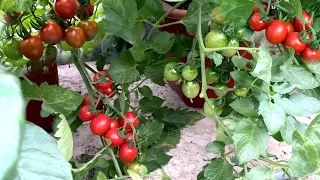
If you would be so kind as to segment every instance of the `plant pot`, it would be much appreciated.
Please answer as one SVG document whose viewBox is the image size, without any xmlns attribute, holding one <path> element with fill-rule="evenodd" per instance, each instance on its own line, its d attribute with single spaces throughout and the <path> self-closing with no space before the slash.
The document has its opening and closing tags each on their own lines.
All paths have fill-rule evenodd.
<svg viewBox="0 0 320 180">
<path fill-rule="evenodd" d="M 58 74 L 58 72 L 56 60 L 56 56 L 54 57 L 50 57 L 50 59 L 46 59 L 45 61 L 38 61 L 27 68 L 28 73 L 27 71 L 26 77 L 30 80 L 38 85 L 38 86 L 43 83 L 46 82 L 50 85 L 59 85 Z M 28 103 L 26 110 L 26 119 L 31 122 L 41 127 L 45 130 L 49 132 L 50 131 L 52 131 L 51 125 L 53 121 L 54 117 L 51 115 L 47 117 L 41 117 L 40 112 L 41 112 L 41 108 L 43 101 L 34 100 L 30 100 Z"/>
</svg>

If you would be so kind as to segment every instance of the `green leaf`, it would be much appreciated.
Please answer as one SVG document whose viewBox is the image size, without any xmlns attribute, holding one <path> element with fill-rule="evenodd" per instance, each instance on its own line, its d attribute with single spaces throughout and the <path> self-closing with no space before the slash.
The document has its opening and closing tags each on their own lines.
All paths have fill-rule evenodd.
<svg viewBox="0 0 320 180">
<path fill-rule="evenodd" d="M 59 148 L 55 139 L 39 127 L 31 123 L 26 123 L 23 141 L 21 147 L 21 152 L 17 170 L 18 172 L 16 178 L 19 179 L 23 178 L 32 179 L 57 179 L 72 180 L 71 170 L 71 166 L 64 158 Z"/>
<path fill-rule="evenodd" d="M 171 33 L 165 32 L 158 32 L 154 34 L 152 39 L 151 42 L 151 46 L 156 52 L 160 54 L 164 54 L 168 52 L 171 48 L 173 45 L 175 41 L 175 35 Z"/>
<path fill-rule="evenodd" d="M 234 142 L 235 146 L 235 150 L 237 154 L 240 164 L 246 163 L 247 162 L 253 159 L 257 159 L 260 155 L 266 155 L 267 149 L 267 142 L 269 138 L 269 137 L 264 127 L 261 127 L 256 123 L 250 120 L 242 120 L 244 121 L 240 121 L 233 137 Z"/>
<path fill-rule="evenodd" d="M 264 101 L 260 103 L 259 110 L 259 114 L 261 114 L 266 125 L 269 131 L 272 135 L 277 133 L 285 124 L 286 118 L 286 114 L 284 110 L 280 105 L 272 103 L 273 102 L 268 101 Z"/>
<path fill-rule="evenodd" d="M 161 180 L 171 180 L 171 179 L 166 173 L 162 167 L 161 172 Z"/>
<path fill-rule="evenodd" d="M 139 174 L 138 174 L 135 172 L 128 169 L 127 171 L 129 175 L 132 179 L 133 180 L 142 180 L 142 179 Z"/>
<path fill-rule="evenodd" d="M 66 116 L 68 116 L 74 112 L 79 106 L 82 102 L 83 98 L 83 96 L 75 92 L 65 88 L 60 87 L 56 85 L 48 85 L 48 83 L 47 82 L 43 83 L 39 86 L 38 86 L 34 83 L 30 84 L 30 83 L 24 80 L 22 81 L 21 82 L 21 86 L 25 99 L 30 100 L 41 100 L 43 101 L 42 108 L 43 109 L 48 112 L 53 113 L 60 113 Z"/>
<path fill-rule="evenodd" d="M 104 173 L 103 173 L 100 171 L 98 171 L 93 178 L 93 180 L 107 180 L 107 178 Z"/>
<path fill-rule="evenodd" d="M 139 15 L 138 13 L 137 4 L 135 0 L 120 0 L 115 2 L 112 0 L 106 0 L 102 1 L 104 20 L 100 22 L 104 25 L 102 27 L 99 31 L 110 34 L 119 36 L 133 45 L 138 43 L 143 37 L 145 33 L 144 27 L 142 23 L 136 21 Z"/>
<path fill-rule="evenodd" d="M 145 2 L 143 6 L 139 9 L 139 14 L 143 19 L 147 20 L 152 17 L 159 19 L 164 13 L 163 6 L 161 0 L 145 0 Z"/>
<path fill-rule="evenodd" d="M 206 151 L 210 153 L 219 154 L 224 154 L 225 150 L 225 143 L 218 141 L 214 141 L 206 145 Z"/>
<path fill-rule="evenodd" d="M 236 26 L 240 27 L 246 25 L 247 22 L 252 13 L 253 5 L 254 7 L 254 2 L 253 2 L 249 0 L 230 0 L 226 1 L 221 1 L 221 7 L 224 13 L 223 13 L 226 18 L 228 22 L 234 26 Z"/>
<path fill-rule="evenodd" d="M 309 97 L 312 97 L 317 99 L 320 100 L 320 88 L 314 88 L 316 89 L 301 90 L 302 93 Z"/>
<path fill-rule="evenodd" d="M 305 96 L 304 94 L 300 93 L 295 93 L 297 94 L 292 94 L 289 99 L 285 98 L 274 98 L 275 102 L 282 107 L 285 111 L 287 113 L 294 116 L 309 116 L 314 115 L 320 113 L 320 100 L 317 99 L 312 97 Z"/>
<path fill-rule="evenodd" d="M 72 133 L 67 121 L 64 115 L 60 114 L 57 120 L 58 121 L 60 121 L 58 125 L 57 126 L 57 130 L 54 135 L 54 137 L 58 138 L 58 146 L 60 149 L 66 161 L 70 161 L 72 157 L 73 148 L 73 144 Z"/>
<path fill-rule="evenodd" d="M 275 83 L 272 87 L 273 91 L 274 91 L 280 94 L 285 94 L 289 93 L 295 89 L 296 87 L 289 83 L 285 82 L 281 84 Z"/>
<path fill-rule="evenodd" d="M 262 80 L 269 84 L 270 84 L 271 78 L 271 77 L 272 59 L 268 47 L 267 49 L 266 45 L 262 45 L 260 48 L 258 55 L 259 57 L 257 60 L 257 64 L 254 70 L 251 74 L 256 77 L 257 77 Z"/>
<path fill-rule="evenodd" d="M 151 98 L 144 97 L 139 101 L 139 105 L 141 109 L 144 113 L 152 113 L 156 111 L 160 108 L 161 108 L 162 104 L 163 104 L 164 100 L 158 97 L 154 96 Z"/>
<path fill-rule="evenodd" d="M 2 162 L 0 165 L 0 179 L 12 179 L 15 175 L 15 170 L 19 156 L 20 150 L 20 143 L 22 138 L 25 120 L 24 122 L 25 108 L 24 102 L 21 91 L 18 78 L 12 75 L 4 73 L 0 71 L 0 110 L 1 114 L 5 115 L 5 118 L 1 118 L 0 122 L 3 124 L 0 128 L 0 136 L 3 137 L 0 142 L 0 146 L 3 147 L 1 151 L 0 161 Z"/>
<path fill-rule="evenodd" d="M 249 62 L 248 59 L 245 58 L 241 56 L 233 56 L 231 59 L 231 60 L 234 65 L 235 66 L 239 69 L 245 70 L 248 68 L 246 67 Z"/>
<path fill-rule="evenodd" d="M 302 19 L 302 6 L 300 0 L 291 0 L 289 1 L 290 3 L 294 9 L 295 15 L 296 17 Z"/>
<path fill-rule="evenodd" d="M 214 53 L 207 54 L 207 57 L 213 60 L 216 66 L 216 67 L 221 65 L 222 63 L 222 61 L 224 58 L 222 55 L 216 52 L 212 52 Z"/>
<path fill-rule="evenodd" d="M 232 77 L 237 85 L 241 85 L 241 87 L 247 88 L 251 87 L 251 82 L 252 84 L 253 80 L 252 76 L 249 75 L 248 72 L 244 71 L 234 71 L 230 72 L 231 77 Z"/>
<path fill-rule="evenodd" d="M 145 41 L 141 41 L 141 42 L 134 46 L 129 49 L 129 50 L 131 53 L 134 59 L 138 62 L 142 62 L 145 58 L 145 51 L 148 46 L 147 42 Z"/>
<path fill-rule="evenodd" d="M 109 73 L 111 77 L 113 80 L 114 81 L 120 84 L 125 84 L 134 82 L 139 80 L 140 78 L 140 74 L 138 70 L 136 68 L 137 65 L 136 62 L 129 51 L 122 52 L 124 53 L 119 54 L 117 58 L 111 62 L 109 69 Z"/>
<path fill-rule="evenodd" d="M 233 166 L 231 165 L 225 160 L 221 158 L 215 158 L 217 159 L 214 159 L 205 167 L 204 172 L 204 177 L 209 180 L 230 180 L 234 179 L 233 174 Z"/>
<path fill-rule="evenodd" d="M 248 180 L 261 179 L 276 180 L 274 173 L 275 172 L 271 169 L 265 166 L 257 166 L 253 168 L 245 175 L 244 180 Z"/>
<path fill-rule="evenodd" d="M 289 66 L 281 66 L 280 68 L 282 72 L 283 75 L 288 82 L 293 85 L 300 89 L 312 89 L 316 88 L 320 86 L 320 83 L 311 72 L 310 72 L 303 66 L 291 65 Z"/>
<path fill-rule="evenodd" d="M 187 57 L 189 51 L 192 47 L 192 40 L 189 36 L 181 35 L 177 34 L 175 38 L 175 41 L 170 51 L 175 57 L 182 58 Z"/>
<path fill-rule="evenodd" d="M 248 97 L 242 97 L 238 98 L 230 104 L 228 105 L 230 106 L 236 111 L 241 114 L 245 116 L 250 116 L 257 117 L 260 115 L 257 112 L 256 108 L 255 110 L 254 102 Z"/>
<path fill-rule="evenodd" d="M 139 137 L 141 137 L 140 141 L 139 142 L 141 146 L 147 145 L 145 146 L 151 145 L 157 140 L 160 138 L 163 132 L 164 124 L 159 122 L 155 122 L 157 121 L 153 122 L 147 122 L 147 123 L 140 126 L 139 127 Z"/>
<path fill-rule="evenodd" d="M 161 148 L 161 147 L 156 146 L 152 146 L 151 148 L 146 151 L 146 158 L 144 162 L 143 163 L 147 168 L 149 171 L 150 172 L 151 172 L 159 168 L 168 163 L 171 158 L 171 156 L 167 155 Z"/>
<path fill-rule="evenodd" d="M 224 131 L 224 129 L 219 126 L 217 128 L 217 132 L 216 141 L 220 141 L 226 144 L 232 144 L 234 143 L 232 138 L 227 135 Z"/>
<path fill-rule="evenodd" d="M 290 116 L 288 116 L 286 121 L 285 126 L 282 127 L 280 131 L 283 139 L 286 143 L 291 144 L 292 142 L 292 138 L 294 131 L 298 130 L 297 131 L 301 134 L 304 134 L 303 130 L 304 128 L 306 131 L 306 126 L 308 126 L 297 121 L 294 117 Z"/>
<path fill-rule="evenodd" d="M 261 80 L 259 80 L 255 82 L 254 85 L 251 86 L 251 90 L 256 98 L 261 102 L 266 101 L 270 100 L 269 99 L 270 88 L 269 84 L 268 84 Z"/>
<path fill-rule="evenodd" d="M 153 92 L 152 91 L 148 86 L 144 85 L 143 87 L 139 87 L 138 90 L 141 95 L 148 98 L 152 98 L 153 96 Z"/>
<path fill-rule="evenodd" d="M 203 119 L 204 117 L 203 115 L 197 112 L 193 111 L 189 111 L 185 109 L 179 109 L 181 108 L 176 109 L 172 109 L 167 107 L 162 107 L 157 111 L 153 113 L 153 116 L 154 118 L 163 122 L 170 125 L 170 127 L 175 128 L 180 128 L 184 127 L 188 125 L 192 125 L 197 121 Z"/>
<path fill-rule="evenodd" d="M 13 11 L 20 12 L 30 12 L 30 5 L 35 3 L 31 0 L 18 0 L 20 1 L 13 0 L 15 1 L 9 0 L 1 0 L 0 3 L 0 9 L 7 12 L 15 12 Z"/>
<path fill-rule="evenodd" d="M 176 145 L 179 143 L 181 134 L 179 129 L 176 129 L 176 130 L 164 132 L 163 133 L 160 139 L 157 140 L 157 145 L 166 151 L 170 149 L 176 148 Z"/>
</svg>

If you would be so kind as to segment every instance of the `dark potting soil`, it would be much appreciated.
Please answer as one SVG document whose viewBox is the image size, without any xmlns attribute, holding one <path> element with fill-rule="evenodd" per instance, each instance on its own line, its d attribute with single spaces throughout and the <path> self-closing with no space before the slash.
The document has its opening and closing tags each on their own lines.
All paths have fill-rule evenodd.
<svg viewBox="0 0 320 180">
<path fill-rule="evenodd" d="M 182 9 L 187 10 L 189 6 L 192 1 L 193 0 L 188 0 L 185 2 L 180 6 L 179 7 L 178 9 Z M 165 2 L 172 6 L 176 5 L 178 3 L 174 2 Z"/>
</svg>

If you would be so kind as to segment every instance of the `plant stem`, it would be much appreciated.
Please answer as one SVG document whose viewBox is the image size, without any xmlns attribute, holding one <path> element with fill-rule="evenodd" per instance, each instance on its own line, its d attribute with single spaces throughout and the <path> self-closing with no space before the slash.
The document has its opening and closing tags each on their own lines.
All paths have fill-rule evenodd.
<svg viewBox="0 0 320 180">
<path fill-rule="evenodd" d="M 96 71 L 87 64 L 83 62 L 84 65 L 86 69 L 90 70 L 92 73 L 96 74 L 98 72 Z"/>
<path fill-rule="evenodd" d="M 94 101 L 95 99 L 93 90 L 86 74 L 88 72 L 82 67 L 81 62 L 81 60 L 79 58 L 78 53 L 76 49 L 73 49 L 72 52 L 73 57 L 73 61 L 81 76 L 84 82 L 88 92 L 90 99 L 90 103 L 91 107 L 94 107 L 95 105 L 95 101 Z"/>
<path fill-rule="evenodd" d="M 147 37 L 147 39 L 149 39 L 154 31 L 164 19 L 176 9 L 186 1 L 187 0 L 183 0 L 181 1 L 174 6 L 161 17 L 154 25 L 150 31 Z"/>
<path fill-rule="evenodd" d="M 135 91 L 141 84 L 147 80 L 147 78 L 146 78 L 143 80 L 132 89 L 129 93 L 131 93 Z"/>
<path fill-rule="evenodd" d="M 267 158 L 263 157 L 259 157 L 258 159 L 264 161 L 273 165 L 274 166 L 282 168 L 289 168 L 289 166 L 285 164 L 281 164 L 273 161 Z"/>
<path fill-rule="evenodd" d="M 223 129 L 226 134 L 230 137 L 232 137 L 232 135 L 230 132 L 222 122 L 217 114 L 211 105 L 208 97 L 206 93 L 207 88 L 208 88 L 206 80 L 205 71 L 205 64 L 204 49 L 205 49 L 201 32 L 201 3 L 198 8 L 198 25 L 197 34 L 199 42 L 200 48 L 201 69 L 202 79 L 202 93 L 201 91 L 200 96 L 204 97 L 205 101 L 210 105 L 210 110 L 213 115 L 215 119 L 218 123 Z"/>
<path fill-rule="evenodd" d="M 181 24 L 181 21 L 178 21 L 174 22 L 161 25 L 158 25 L 154 27 L 161 28 L 173 25 L 177 24 Z"/>
<path fill-rule="evenodd" d="M 259 48 L 255 48 L 239 47 L 229 47 L 213 48 L 205 48 L 203 43 L 204 51 L 205 52 L 214 52 L 224 50 L 239 50 L 254 51 L 258 51 L 260 50 Z"/>
<path fill-rule="evenodd" d="M 246 175 L 248 172 L 247 164 L 244 164 L 244 169 Z"/>
</svg>

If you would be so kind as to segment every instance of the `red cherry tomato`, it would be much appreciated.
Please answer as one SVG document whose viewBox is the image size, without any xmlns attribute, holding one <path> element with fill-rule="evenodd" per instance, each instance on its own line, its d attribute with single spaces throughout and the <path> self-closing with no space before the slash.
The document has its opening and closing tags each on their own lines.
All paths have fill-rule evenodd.
<svg viewBox="0 0 320 180">
<path fill-rule="evenodd" d="M 261 16 L 260 13 L 256 13 L 252 15 L 249 21 L 249 25 L 252 30 L 255 31 L 261 31 L 265 29 L 267 27 L 268 23 L 261 20 Z"/>
<path fill-rule="evenodd" d="M 128 137 L 125 138 L 123 143 L 129 143 L 132 139 L 133 141 L 133 132 L 131 131 L 127 132 L 125 132 L 125 135 Z M 137 141 L 137 139 L 135 136 L 134 140 Z"/>
<path fill-rule="evenodd" d="M 252 60 L 253 58 L 252 54 L 244 50 L 239 50 L 238 53 L 239 51 L 239 55 L 249 60 Z M 247 47 L 243 44 L 240 44 L 239 47 Z"/>
<path fill-rule="evenodd" d="M 94 39 L 96 37 L 98 30 L 98 25 L 95 20 L 91 19 L 87 19 L 87 20 L 80 21 L 77 25 L 79 27 L 85 32 L 86 37 L 86 41 L 90 41 Z"/>
<path fill-rule="evenodd" d="M 112 128 L 108 130 L 105 135 L 104 138 L 106 138 L 110 140 L 112 141 L 110 142 L 112 142 L 110 146 L 112 147 L 116 147 L 121 145 L 123 143 L 124 139 L 120 136 L 117 128 Z"/>
<path fill-rule="evenodd" d="M 80 10 L 77 15 L 79 18 L 84 19 L 85 19 L 93 15 L 94 9 L 94 5 L 92 1 L 90 1 L 90 4 L 86 6 L 80 8 Z"/>
<path fill-rule="evenodd" d="M 48 44 L 52 44 L 53 45 L 58 44 L 62 41 L 63 37 L 63 31 L 59 24 L 58 24 L 54 21 L 53 20 L 49 20 L 40 31 L 39 34 L 42 41 Z"/>
<path fill-rule="evenodd" d="M 77 48 L 78 48 L 82 47 L 86 40 L 85 32 L 79 27 L 73 26 L 69 26 L 65 31 L 65 39 L 66 43 L 72 47 Z"/>
<path fill-rule="evenodd" d="M 42 41 L 40 37 L 39 36 L 35 36 L 31 35 L 26 38 L 20 41 L 20 50 L 24 56 L 31 60 L 38 60 L 42 57 L 44 50 L 44 46 Z"/>
<path fill-rule="evenodd" d="M 90 105 L 90 98 L 89 94 L 86 94 L 84 97 L 82 104 L 83 105 Z M 95 104 L 97 104 L 97 109 L 101 108 L 103 104 L 104 103 L 100 100 L 98 104 L 97 103 L 98 99 L 96 96 L 95 98 Z"/>
<path fill-rule="evenodd" d="M 266 38 L 270 43 L 275 45 L 279 44 L 284 41 L 288 34 L 288 31 L 287 24 L 280 20 L 272 20 L 269 24 L 266 29 Z"/>
<path fill-rule="evenodd" d="M 289 21 L 288 23 L 287 21 L 286 26 L 287 24 L 288 34 L 292 32 L 294 32 L 294 27 L 293 26 Z"/>
<path fill-rule="evenodd" d="M 112 80 L 110 76 L 107 75 L 109 74 L 105 71 L 101 71 L 97 73 L 96 73 L 93 78 L 93 82 L 95 82 L 95 84 L 94 84 L 97 89 L 104 89 L 111 88 L 113 87 Z M 99 79 L 102 78 L 101 80 Z"/>
<path fill-rule="evenodd" d="M 259 13 L 260 11 L 258 4 L 255 4 L 253 10 L 252 14 Z M 266 11 L 268 7 L 268 4 L 266 2 L 262 2 L 263 9 Z"/>
<path fill-rule="evenodd" d="M 110 129 L 115 128 L 119 128 L 119 123 L 117 119 L 113 118 L 114 119 L 111 119 Z"/>
<path fill-rule="evenodd" d="M 110 127 L 111 122 L 110 118 L 106 115 L 102 113 L 97 114 L 92 120 L 90 124 L 90 128 L 93 134 L 97 135 L 101 135 L 106 133 Z"/>
<path fill-rule="evenodd" d="M 301 54 L 301 56 L 302 60 L 303 60 L 307 62 L 318 62 L 320 59 L 320 50 L 313 50 L 308 44 L 305 49 Z"/>
<path fill-rule="evenodd" d="M 293 25 L 296 31 L 300 32 L 301 31 L 305 28 L 305 30 L 309 30 L 309 29 L 308 25 L 304 25 L 303 27 L 303 22 L 296 18 L 294 18 L 293 23 Z M 312 19 L 311 16 L 309 14 L 304 11 L 302 13 L 303 20 L 310 23 L 311 27 L 313 25 L 314 21 L 313 17 Z"/>
<path fill-rule="evenodd" d="M 137 118 L 133 112 L 127 112 L 126 111 L 125 116 L 132 124 L 135 128 L 137 127 L 139 123 L 139 119 Z M 125 123 L 126 122 L 124 118 L 120 117 L 119 122 L 120 127 L 123 127 Z M 126 123 L 125 129 L 128 130 L 132 130 L 131 125 L 128 123 L 130 122 Z"/>
<path fill-rule="evenodd" d="M 17 18 L 23 13 L 19 12 L 15 12 L 14 10 L 13 15 L 14 16 L 9 15 L 6 13 L 3 14 L 3 18 L 6 23 L 9 24 L 18 24 L 19 22 L 18 23 Z"/>
<path fill-rule="evenodd" d="M 228 88 L 234 88 L 235 83 L 233 78 L 231 76 L 229 80 L 229 82 L 228 80 L 226 84 Z"/>
<path fill-rule="evenodd" d="M 78 115 L 81 120 L 84 121 L 89 121 L 91 120 L 96 116 L 89 111 L 90 110 L 90 106 L 88 105 L 84 105 L 79 111 Z"/>
<path fill-rule="evenodd" d="M 295 54 L 299 54 L 300 53 L 306 48 L 306 44 L 302 41 L 301 40 L 299 36 L 299 33 L 297 32 L 291 32 L 293 33 L 289 33 L 285 40 L 283 44 L 284 48 L 286 49 L 287 46 L 289 46 L 293 48 L 295 50 Z"/>
<path fill-rule="evenodd" d="M 133 161 L 136 157 L 138 152 L 138 148 L 136 147 L 131 147 L 127 144 L 122 144 L 119 149 L 118 155 L 120 160 L 125 163 L 129 163 Z"/>
<path fill-rule="evenodd" d="M 105 95 L 109 98 L 112 98 L 116 93 L 113 88 L 107 88 L 103 89 L 100 89 L 100 92 Z"/>
<path fill-rule="evenodd" d="M 56 0 L 54 4 L 54 10 L 57 15 L 63 19 L 69 19 L 73 18 L 76 14 L 78 10 L 79 6 L 79 2 L 78 4 L 77 0 Z"/>
</svg>

